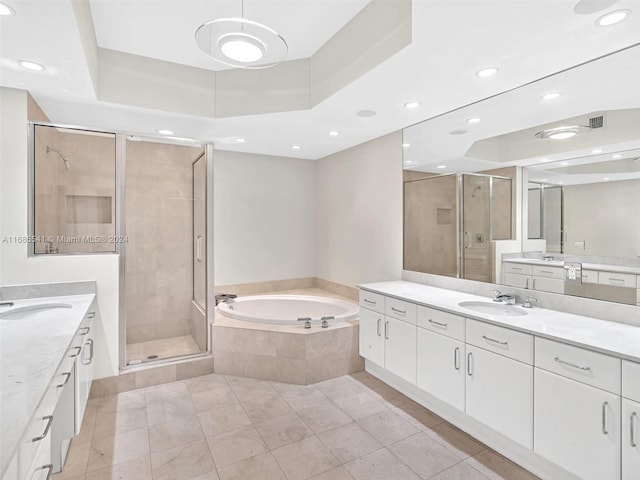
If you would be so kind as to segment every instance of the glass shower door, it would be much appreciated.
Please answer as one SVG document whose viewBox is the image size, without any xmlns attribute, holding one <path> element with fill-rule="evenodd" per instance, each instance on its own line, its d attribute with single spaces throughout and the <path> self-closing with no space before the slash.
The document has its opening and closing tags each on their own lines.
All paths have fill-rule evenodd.
<svg viewBox="0 0 640 480">
<path fill-rule="evenodd" d="M 491 201 L 491 177 L 478 175 L 464 174 L 462 178 L 462 229 L 463 233 L 462 266 L 462 278 L 486 282 L 491 281 Z"/>
</svg>

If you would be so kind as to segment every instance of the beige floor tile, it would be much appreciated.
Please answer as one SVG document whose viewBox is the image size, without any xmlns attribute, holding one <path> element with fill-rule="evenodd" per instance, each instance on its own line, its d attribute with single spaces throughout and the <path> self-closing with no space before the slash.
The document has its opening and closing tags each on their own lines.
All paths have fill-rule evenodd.
<svg viewBox="0 0 640 480">
<path fill-rule="evenodd" d="M 132 408 L 142 408 L 146 407 L 146 398 L 144 390 L 135 390 L 102 397 L 99 399 L 98 410 L 98 414 L 102 414 L 106 412 L 110 412 Z"/>
<path fill-rule="evenodd" d="M 149 428 L 149 441 L 152 454 L 183 445 L 196 442 L 200 440 L 204 440 L 204 434 L 198 416 L 194 415 L 190 417 L 187 417 L 156 425 Z"/>
<path fill-rule="evenodd" d="M 274 384 L 274 388 L 279 392 L 282 397 L 290 406 L 295 411 L 305 408 L 330 403 L 329 398 L 312 385 L 300 385 L 278 384 Z"/>
<path fill-rule="evenodd" d="M 316 475 L 330 470 L 339 466 L 339 461 L 335 457 L 318 438 L 314 436 L 302 440 L 279 448 L 272 451 L 274 457 L 285 474 L 288 480 L 306 480 Z"/>
<path fill-rule="evenodd" d="M 386 410 L 382 412 L 359 420 L 358 423 L 384 445 L 389 445 L 408 437 L 416 434 L 420 431 L 405 419 L 391 410 Z"/>
<path fill-rule="evenodd" d="M 345 467 L 355 480 L 420 480 L 420 477 L 388 450 L 385 447 L 344 465 Z"/>
<path fill-rule="evenodd" d="M 345 468 L 341 466 L 323 473 L 319 475 L 313 477 L 309 480 L 353 480 L 353 478 Z"/>
<path fill-rule="evenodd" d="M 488 480 L 488 478 L 477 470 L 465 462 L 462 462 L 434 476 L 429 480 Z"/>
<path fill-rule="evenodd" d="M 277 393 L 269 381 L 264 380 L 244 379 L 242 381 L 236 380 L 243 377 L 225 377 L 240 402 L 245 402 L 255 400 L 259 400 L 267 396 L 273 396 Z"/>
<path fill-rule="evenodd" d="M 444 420 L 414 401 L 411 400 L 397 407 L 391 407 L 394 411 L 402 416 L 415 426 L 421 430 L 427 429 L 444 422 Z"/>
<path fill-rule="evenodd" d="M 352 422 L 352 419 L 342 410 L 332 403 L 324 405 L 309 407 L 302 409 L 297 412 L 304 422 L 316 433 L 327 431 Z"/>
<path fill-rule="evenodd" d="M 382 444 L 366 431 L 362 429 L 359 424 L 353 422 L 337 428 L 324 432 L 318 434 L 318 438 L 325 444 L 341 463 L 347 463 L 357 458 L 382 448 Z"/>
<path fill-rule="evenodd" d="M 152 480 L 150 456 L 144 456 L 139 458 L 108 467 L 97 470 L 86 475 L 85 480 Z"/>
<path fill-rule="evenodd" d="M 186 480 L 210 472 L 215 471 L 215 466 L 210 454 L 207 444 L 203 439 L 195 442 L 168 449 L 151 455 L 151 460 L 153 480 Z"/>
<path fill-rule="evenodd" d="M 239 403 L 237 398 L 231 388 L 225 385 L 219 385 L 218 387 L 210 390 L 191 393 L 192 400 L 195 407 L 198 412 L 202 412 Z"/>
<path fill-rule="evenodd" d="M 56 477 L 56 479 L 65 480 L 72 478 L 76 476 L 85 474 L 91 447 L 90 443 L 78 443 L 73 439 L 70 446 L 63 469 Z"/>
<path fill-rule="evenodd" d="M 191 394 L 209 391 L 222 387 L 228 387 L 227 382 L 223 375 L 213 373 L 208 375 L 201 376 L 185 380 L 188 389 Z"/>
<path fill-rule="evenodd" d="M 171 398 L 182 397 L 189 394 L 189 392 L 185 380 L 180 382 L 174 382 L 151 387 L 145 389 L 145 395 L 148 404 L 156 402 L 163 402 Z"/>
<path fill-rule="evenodd" d="M 303 439 L 313 435 L 313 433 L 300 418 L 296 413 L 289 414 L 273 418 L 257 423 L 255 425 L 269 449 L 274 449 Z"/>
<path fill-rule="evenodd" d="M 357 394 L 344 397 L 334 400 L 335 404 L 339 407 L 354 419 L 358 419 L 366 417 L 376 413 L 382 412 L 388 408 L 389 405 L 375 398 L 369 392 L 362 392 Z"/>
<path fill-rule="evenodd" d="M 251 421 L 240 404 L 223 407 L 198 414 L 205 435 L 210 436 L 214 435 L 245 426 L 251 426 Z"/>
<path fill-rule="evenodd" d="M 144 408 L 130 408 L 111 412 L 107 412 L 100 414 L 96 417 L 93 435 L 93 441 L 99 440 L 132 430 L 143 429 L 147 429 L 147 410 Z"/>
<path fill-rule="evenodd" d="M 535 480 L 539 478 L 495 452 L 491 450 L 487 449 L 474 456 L 469 458 L 465 462 L 492 480 Z"/>
<path fill-rule="evenodd" d="M 460 458 L 441 444 L 424 433 L 419 434 L 409 437 L 392 445 L 387 448 L 393 453 L 422 478 L 426 479 L 447 469 L 460 462 Z"/>
<path fill-rule="evenodd" d="M 333 400 L 344 397 L 357 394 L 365 391 L 365 387 L 360 383 L 348 376 L 340 377 L 328 380 L 315 384 L 318 389 L 328 397 Z"/>
<path fill-rule="evenodd" d="M 91 448 L 87 467 L 87 471 L 90 472 L 106 467 L 149 455 L 149 437 L 147 429 L 139 429 L 98 440 L 94 440 L 91 444 Z"/>
<path fill-rule="evenodd" d="M 73 438 L 73 442 L 77 444 L 86 443 L 90 443 L 93 437 L 93 433 L 96 420 L 98 413 L 98 407 L 99 399 L 93 399 L 98 401 L 91 404 L 92 405 L 87 404 L 81 426 L 80 433 Z"/>
<path fill-rule="evenodd" d="M 253 427 L 245 427 L 238 429 L 229 431 L 206 438 L 215 463 L 218 468 L 255 456 L 268 450 L 259 432 Z"/>
<path fill-rule="evenodd" d="M 487 448 L 487 447 L 470 436 L 447 422 L 443 422 L 425 431 L 425 433 L 440 442 L 446 447 L 463 459 L 476 455 Z"/>
<path fill-rule="evenodd" d="M 274 395 L 265 397 L 258 399 L 253 399 L 242 403 L 242 405 L 250 419 L 254 422 L 258 422 L 279 416 L 280 416 L 293 412 L 286 401 L 276 393 Z"/>
<path fill-rule="evenodd" d="M 189 478 L 188 480 L 219 480 L 219 477 L 216 470 L 215 469 L 208 472 Z"/>
<path fill-rule="evenodd" d="M 219 469 L 218 472 L 221 480 L 249 480 L 253 479 L 260 480 L 287 480 L 287 479 L 275 460 L 271 453 L 264 453 Z"/>
<path fill-rule="evenodd" d="M 146 411 L 149 426 L 152 426 L 173 421 L 185 417 L 191 416 L 196 414 L 196 410 L 192 402 L 190 394 L 178 397 L 168 398 L 163 401 L 155 400 L 148 404 Z"/>
<path fill-rule="evenodd" d="M 393 388 L 381 382 L 379 384 L 375 383 L 367 386 L 367 390 L 371 395 L 380 400 L 388 403 L 394 406 L 399 406 L 411 401 L 410 399 Z"/>
</svg>

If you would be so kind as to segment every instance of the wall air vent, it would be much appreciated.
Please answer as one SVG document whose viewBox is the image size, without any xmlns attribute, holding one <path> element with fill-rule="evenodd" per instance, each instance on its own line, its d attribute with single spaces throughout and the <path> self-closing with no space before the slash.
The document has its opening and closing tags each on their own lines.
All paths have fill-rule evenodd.
<svg viewBox="0 0 640 480">
<path fill-rule="evenodd" d="M 602 128 L 604 125 L 604 118 L 603 114 L 598 116 L 592 117 L 589 118 L 589 126 L 594 129 L 597 128 Z"/>
</svg>

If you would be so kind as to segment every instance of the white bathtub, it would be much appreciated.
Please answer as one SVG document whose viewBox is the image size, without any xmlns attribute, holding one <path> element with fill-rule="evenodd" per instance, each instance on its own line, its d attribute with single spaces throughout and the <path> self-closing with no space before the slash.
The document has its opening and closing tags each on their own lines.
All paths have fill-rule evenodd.
<svg viewBox="0 0 640 480">
<path fill-rule="evenodd" d="M 328 297 L 296 295 L 260 295 L 253 296 L 239 297 L 230 303 L 222 302 L 217 306 L 217 310 L 224 315 L 235 319 L 253 322 L 286 325 L 298 324 L 298 318 L 311 317 L 313 324 L 319 323 L 320 317 L 331 316 L 336 318 L 329 322 L 339 322 L 357 319 L 359 315 L 359 305 Z"/>
</svg>

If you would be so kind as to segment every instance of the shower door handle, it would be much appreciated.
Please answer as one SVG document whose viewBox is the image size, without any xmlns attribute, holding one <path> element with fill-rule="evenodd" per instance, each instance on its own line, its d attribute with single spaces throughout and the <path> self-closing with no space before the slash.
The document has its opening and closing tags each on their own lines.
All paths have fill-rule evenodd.
<svg viewBox="0 0 640 480">
<path fill-rule="evenodd" d="M 202 251 L 201 242 L 203 238 L 200 234 L 196 238 L 196 258 L 197 262 L 202 262 Z"/>
</svg>

